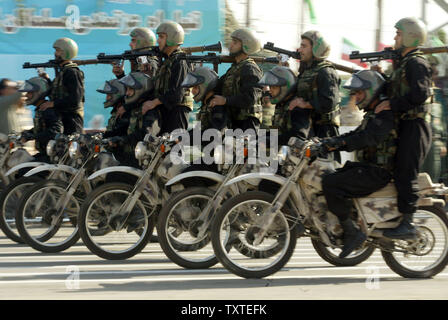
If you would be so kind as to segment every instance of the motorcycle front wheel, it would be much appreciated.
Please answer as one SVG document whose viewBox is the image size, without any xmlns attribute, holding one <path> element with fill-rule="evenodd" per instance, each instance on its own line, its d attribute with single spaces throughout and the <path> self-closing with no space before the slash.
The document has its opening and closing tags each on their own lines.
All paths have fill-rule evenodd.
<svg viewBox="0 0 448 320">
<path fill-rule="evenodd" d="M 154 223 L 150 215 L 152 208 L 148 200 L 142 195 L 136 202 L 128 216 L 120 213 L 121 206 L 128 200 L 134 187 L 126 183 L 114 182 L 106 183 L 94 189 L 86 199 L 80 211 L 79 218 L 79 223 L 80 235 L 84 243 L 91 252 L 104 259 L 111 260 L 123 260 L 134 256 L 142 251 L 146 246 L 154 228 Z"/>
<path fill-rule="evenodd" d="M 260 243 L 256 243 L 258 233 L 261 229 L 264 221 L 270 213 L 268 209 L 274 199 L 274 195 L 260 191 L 251 191 L 233 197 L 224 203 L 213 220 L 211 231 L 212 243 L 215 254 L 221 264 L 229 271 L 243 278 L 262 278 L 273 274 L 285 266 L 291 257 L 295 248 L 297 238 L 295 225 L 297 221 L 297 217 L 289 212 L 285 207 L 280 209 Z M 269 252 L 268 256 L 259 255 L 255 258 L 251 255 L 243 254 L 234 247 L 239 244 L 252 247 L 259 252 Z M 265 248 L 281 247 L 274 255 Z"/>
</svg>

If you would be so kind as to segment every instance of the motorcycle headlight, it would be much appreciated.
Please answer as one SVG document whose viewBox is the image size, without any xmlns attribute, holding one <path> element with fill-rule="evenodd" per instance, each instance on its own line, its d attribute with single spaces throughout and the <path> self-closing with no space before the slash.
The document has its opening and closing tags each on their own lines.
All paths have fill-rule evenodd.
<svg viewBox="0 0 448 320">
<path fill-rule="evenodd" d="M 138 142 L 135 148 L 135 155 L 136 159 L 140 160 L 144 159 L 145 155 L 147 154 L 148 150 L 145 144 L 141 141 L 139 142 Z"/>
<path fill-rule="evenodd" d="M 0 143 L 6 143 L 8 140 L 8 135 L 4 134 L 5 133 L 0 133 Z"/>
<path fill-rule="evenodd" d="M 56 142 L 55 140 L 50 140 L 47 145 L 46 148 L 46 152 L 49 157 L 51 157 L 55 154 L 55 150 Z"/>
<path fill-rule="evenodd" d="M 70 145 L 69 150 L 69 154 L 70 158 L 75 159 L 77 159 L 80 155 L 80 148 L 79 144 L 75 141 L 73 141 Z"/>
<path fill-rule="evenodd" d="M 289 154 L 290 154 L 290 147 L 288 146 L 282 146 L 278 154 L 278 160 L 280 165 L 283 165 L 287 159 Z"/>
</svg>

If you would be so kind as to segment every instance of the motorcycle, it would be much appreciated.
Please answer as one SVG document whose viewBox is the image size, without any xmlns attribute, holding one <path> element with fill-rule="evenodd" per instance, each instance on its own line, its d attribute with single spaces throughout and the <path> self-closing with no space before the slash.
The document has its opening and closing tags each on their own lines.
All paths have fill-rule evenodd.
<svg viewBox="0 0 448 320">
<path fill-rule="evenodd" d="M 79 240 L 78 225 L 77 227 L 79 210 L 84 200 L 91 191 L 94 185 L 102 182 L 100 178 L 94 181 L 85 180 L 87 175 L 106 167 L 116 165 L 118 162 L 111 153 L 107 152 L 104 148 L 110 142 L 106 139 L 101 139 L 101 133 L 93 136 L 82 134 L 76 136 L 69 144 L 69 156 L 73 162 L 73 166 L 61 164 L 48 164 L 28 171 L 24 176 L 27 177 L 47 171 L 56 172 L 61 175 L 66 175 L 67 179 L 49 179 L 38 182 L 29 189 L 20 200 L 20 205 L 16 212 L 16 218 L 17 228 L 22 239 L 33 248 L 39 251 L 53 253 L 68 249 Z"/>
<path fill-rule="evenodd" d="M 233 153 L 224 155 L 223 147 L 214 149 L 214 162 L 217 168 L 217 172 L 202 170 L 198 170 L 181 173 L 166 183 L 165 187 L 169 189 L 172 193 L 160 212 L 157 219 L 157 230 L 160 245 L 170 260 L 185 268 L 198 269 L 209 268 L 218 262 L 211 247 L 210 236 L 209 232 L 212 219 L 215 213 L 224 200 L 245 191 L 255 189 L 257 184 L 247 181 L 229 186 L 226 185 L 229 180 L 243 173 L 267 166 L 262 164 L 248 165 L 248 150 L 247 145 L 240 150 L 244 153 L 244 161 L 236 162 L 236 141 L 233 141 Z M 248 250 L 242 244 L 234 246 L 246 254 L 257 255 L 256 251 Z M 184 187 L 184 181 L 195 181 L 195 186 Z M 233 160 L 232 164 L 224 163 L 224 158 Z M 244 138 L 239 143 L 244 147 Z"/>
<path fill-rule="evenodd" d="M 237 177 L 227 183 L 254 178 L 269 180 L 281 186 L 275 195 L 260 191 L 251 191 L 235 196 L 224 203 L 213 221 L 211 231 L 213 248 L 216 256 L 226 269 L 241 277 L 248 278 L 262 278 L 273 274 L 287 264 L 295 249 L 298 230 L 302 230 L 301 236 L 310 237 L 313 243 L 339 250 L 342 246 L 343 231 L 336 216 L 329 211 L 322 192 L 321 175 L 334 171 L 333 160 L 315 158 L 322 146 L 318 143 L 311 141 L 302 141 L 298 140 L 289 147 L 285 146 L 282 170 L 282 175 L 253 173 Z M 418 209 L 414 216 L 414 224 L 417 230 L 417 238 L 408 240 L 396 240 L 383 237 L 383 230 L 399 226 L 403 216 L 397 209 L 396 190 L 392 183 L 366 197 L 353 199 L 354 209 L 352 217 L 367 236 L 364 246 L 377 248 L 381 251 L 384 261 L 392 270 L 403 277 L 416 278 L 426 278 L 434 276 L 443 270 L 448 262 L 448 219 L 444 209 L 445 201 L 436 197 L 448 195 L 448 188 L 441 184 L 434 184 L 426 173 L 421 173 L 419 177 L 419 196 Z M 235 241 L 244 241 L 257 248 L 280 246 L 281 248 L 276 255 L 251 259 L 232 249 Z"/>
<path fill-rule="evenodd" d="M 4 190 L 0 194 L 0 228 L 9 239 L 18 243 L 24 243 L 20 236 L 15 224 L 15 213 L 20 202 L 19 201 L 27 189 L 36 183 L 44 179 L 50 179 L 54 178 L 61 179 L 67 178 L 62 175 L 57 176 L 58 172 L 42 172 L 37 175 L 26 177 L 14 178 L 24 172 L 43 165 L 49 164 L 47 162 L 24 162 L 13 167 L 4 174 L 7 178 L 11 177 L 12 182 L 8 184 Z M 47 154 L 51 163 L 57 163 L 62 164 L 69 160 L 67 144 L 70 138 L 62 134 L 55 136 L 55 140 L 50 140 L 47 146 Z"/>
<path fill-rule="evenodd" d="M 144 140 L 138 143 L 135 149 L 135 155 L 143 169 L 125 166 L 113 166 L 96 172 L 88 177 L 88 181 L 111 174 L 122 174 L 125 182 L 107 182 L 92 191 L 85 200 L 81 208 L 79 216 L 79 230 L 82 240 L 91 252 L 102 258 L 110 260 L 120 260 L 129 258 L 139 253 L 145 247 L 154 228 L 157 214 L 169 195 L 164 187 L 167 177 L 177 175 L 187 164 L 171 166 L 169 152 L 176 143 L 167 135 L 160 137 L 153 137 L 147 133 Z"/>
</svg>

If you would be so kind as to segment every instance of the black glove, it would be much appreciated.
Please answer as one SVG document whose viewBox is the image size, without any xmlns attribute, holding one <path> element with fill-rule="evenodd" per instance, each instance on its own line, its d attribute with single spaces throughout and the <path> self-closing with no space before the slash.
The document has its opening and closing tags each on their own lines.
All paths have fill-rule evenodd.
<svg viewBox="0 0 448 320">
<path fill-rule="evenodd" d="M 23 133 L 22 131 L 21 138 L 27 141 L 32 140 L 36 139 L 35 138 L 33 133 L 28 131 L 24 131 Z"/>
<path fill-rule="evenodd" d="M 118 146 L 123 146 L 125 141 L 124 137 L 118 136 L 113 136 L 115 137 L 108 138 L 110 142 L 117 145 Z"/>
<path fill-rule="evenodd" d="M 344 145 L 345 147 L 345 141 L 341 139 L 338 137 L 331 137 L 329 138 L 325 138 L 321 140 L 322 145 L 326 147 L 328 151 L 335 151 L 341 149 Z"/>
</svg>

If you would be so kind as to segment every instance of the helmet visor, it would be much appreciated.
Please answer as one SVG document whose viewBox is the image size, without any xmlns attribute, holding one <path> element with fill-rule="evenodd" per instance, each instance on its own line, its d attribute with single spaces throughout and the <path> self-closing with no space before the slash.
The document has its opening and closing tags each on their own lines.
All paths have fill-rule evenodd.
<svg viewBox="0 0 448 320">
<path fill-rule="evenodd" d="M 262 78 L 258 83 L 259 85 L 268 86 L 284 86 L 288 83 L 287 82 L 284 78 L 280 78 L 274 74 L 270 71 L 267 71 Z"/>
<path fill-rule="evenodd" d="M 105 94 L 111 94 L 119 92 L 117 91 L 119 90 L 115 87 L 111 85 L 109 81 L 106 81 L 104 85 L 98 88 L 96 91 Z"/>
<path fill-rule="evenodd" d="M 195 86 L 200 84 L 204 82 L 204 77 L 197 75 L 191 74 L 193 73 L 188 73 L 181 85 L 181 87 L 187 88 Z"/>
<path fill-rule="evenodd" d="M 358 77 L 357 75 L 353 75 L 343 86 L 343 88 L 351 90 L 362 90 L 367 89 L 371 87 L 371 83 Z"/>
<path fill-rule="evenodd" d="M 121 80 L 118 80 L 126 86 L 135 89 L 141 89 L 142 87 L 142 85 L 134 78 L 132 74 L 130 74 L 120 79 Z"/>
<path fill-rule="evenodd" d="M 32 83 L 27 80 L 18 88 L 19 93 L 20 92 L 35 92 L 39 91 L 39 87 L 36 85 Z"/>
</svg>

